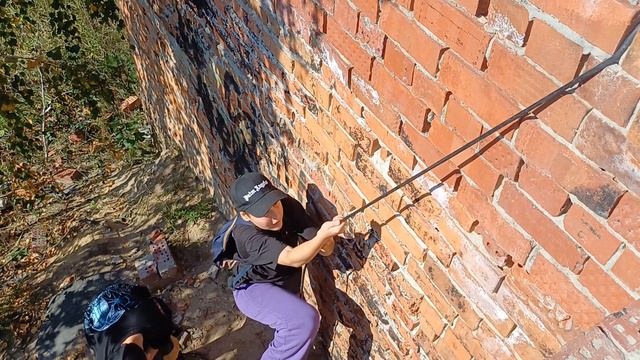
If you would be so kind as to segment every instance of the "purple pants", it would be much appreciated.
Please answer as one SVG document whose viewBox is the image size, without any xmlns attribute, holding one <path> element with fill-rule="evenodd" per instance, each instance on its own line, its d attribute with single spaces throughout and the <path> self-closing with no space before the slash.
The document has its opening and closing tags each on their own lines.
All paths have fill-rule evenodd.
<svg viewBox="0 0 640 360">
<path fill-rule="evenodd" d="M 316 309 L 296 295 L 269 283 L 256 283 L 233 291 L 234 299 L 240 311 L 250 318 L 268 326 L 275 330 L 274 338 L 262 356 L 261 360 L 301 360 L 306 359 L 308 353 L 312 346 L 319 328 L 320 317 Z"/>
</svg>

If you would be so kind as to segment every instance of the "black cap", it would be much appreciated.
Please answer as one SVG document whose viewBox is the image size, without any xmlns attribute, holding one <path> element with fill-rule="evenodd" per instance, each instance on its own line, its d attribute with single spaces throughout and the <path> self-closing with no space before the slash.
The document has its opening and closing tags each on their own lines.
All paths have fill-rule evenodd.
<svg viewBox="0 0 640 360">
<path fill-rule="evenodd" d="M 274 187 L 270 181 L 266 177 L 259 173 L 255 172 L 251 172 L 243 175 L 236 179 L 230 189 L 232 201 L 237 210 L 241 211 L 245 211 L 254 216 L 262 218 L 276 202 L 287 197 L 287 194 Z"/>
</svg>

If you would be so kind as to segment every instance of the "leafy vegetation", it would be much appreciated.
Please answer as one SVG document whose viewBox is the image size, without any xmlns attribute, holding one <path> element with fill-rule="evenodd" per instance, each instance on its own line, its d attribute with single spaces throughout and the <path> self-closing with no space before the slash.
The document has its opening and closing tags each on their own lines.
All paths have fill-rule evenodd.
<svg viewBox="0 0 640 360">
<path fill-rule="evenodd" d="M 189 225 L 193 224 L 199 220 L 211 218 L 211 215 L 214 209 L 211 200 L 207 201 L 202 201 L 194 205 L 183 207 L 171 207 L 163 213 L 163 219 L 165 223 L 165 228 L 168 233 L 174 232 L 179 225 L 185 222 Z"/>
<path fill-rule="evenodd" d="M 152 151 L 150 135 L 141 112 L 123 113 L 117 106 L 125 98 L 138 92 L 134 65 L 114 1 L 66 0 L 0 0 L 0 197 L 9 197 L 14 205 L 31 206 L 47 194 L 56 191 L 52 178 L 59 171 L 70 168 L 79 169 L 84 173 L 107 168 L 109 160 L 123 158 L 133 160 Z"/>
</svg>

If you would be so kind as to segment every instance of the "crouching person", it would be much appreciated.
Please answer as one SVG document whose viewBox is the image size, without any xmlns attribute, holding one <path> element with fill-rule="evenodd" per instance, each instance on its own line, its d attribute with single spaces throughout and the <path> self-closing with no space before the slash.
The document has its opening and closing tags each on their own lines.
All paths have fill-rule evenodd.
<svg viewBox="0 0 640 360">
<path fill-rule="evenodd" d="M 118 283 L 109 286 L 91 301 L 84 314 L 84 326 L 85 336 L 92 353 L 97 360 L 173 360 L 181 358 L 179 345 L 175 335 L 179 330 L 173 323 L 170 310 L 162 300 L 152 297 L 146 287 L 138 286 L 122 283 Z"/>
<path fill-rule="evenodd" d="M 274 338 L 262 356 L 262 360 L 281 359 L 305 359 L 314 342 L 319 326 L 319 315 L 316 309 L 307 303 L 301 296 L 302 267 L 319 254 L 326 256 L 333 251 L 335 236 L 342 233 L 344 226 L 341 217 L 336 217 L 331 221 L 326 222 L 318 229 L 314 227 L 313 222 L 299 202 L 273 186 L 267 178 L 258 173 L 248 173 L 238 178 L 231 186 L 231 197 L 240 215 L 231 231 L 237 253 L 235 257 L 239 264 L 236 268 L 233 294 L 237 307 L 248 317 L 269 326 L 275 330 Z"/>
</svg>

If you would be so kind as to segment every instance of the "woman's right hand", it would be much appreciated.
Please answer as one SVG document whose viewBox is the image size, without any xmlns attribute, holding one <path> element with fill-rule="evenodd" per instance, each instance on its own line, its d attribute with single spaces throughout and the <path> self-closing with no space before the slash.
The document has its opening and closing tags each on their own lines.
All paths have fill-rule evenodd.
<svg viewBox="0 0 640 360">
<path fill-rule="evenodd" d="M 343 216 L 336 216 L 330 221 L 323 223 L 318 232 L 325 238 L 332 238 L 343 233 L 345 224 L 343 221 Z"/>
</svg>

